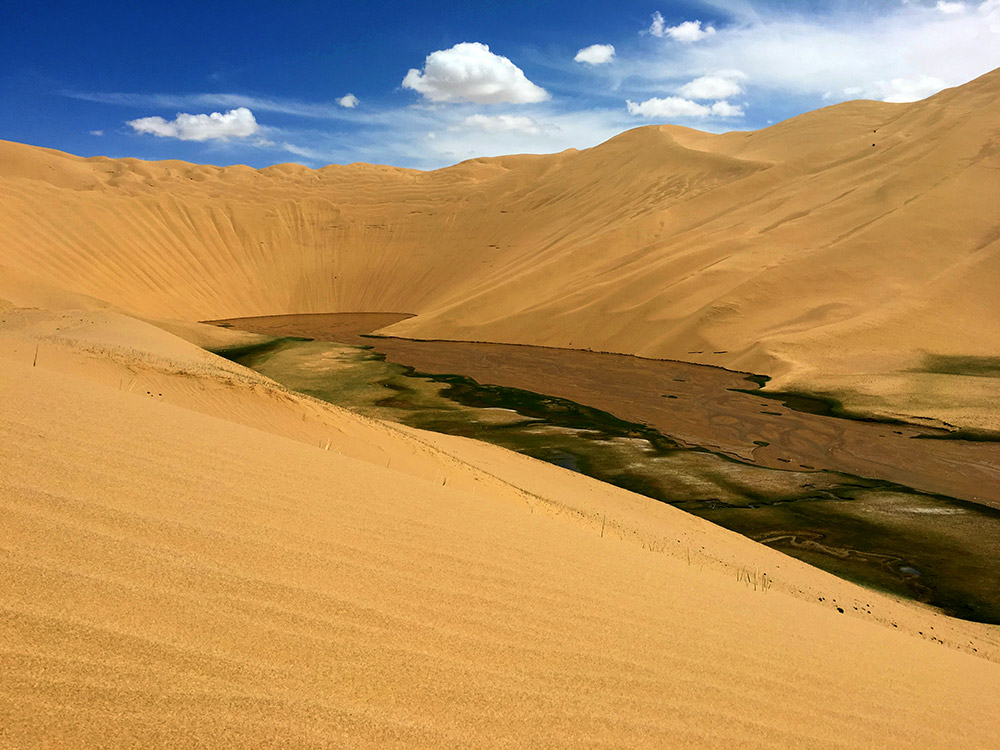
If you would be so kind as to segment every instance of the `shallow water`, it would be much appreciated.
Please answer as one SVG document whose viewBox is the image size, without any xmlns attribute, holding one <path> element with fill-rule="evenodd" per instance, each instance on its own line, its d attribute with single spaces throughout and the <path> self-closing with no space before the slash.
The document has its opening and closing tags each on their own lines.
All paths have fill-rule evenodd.
<svg viewBox="0 0 1000 750">
<path fill-rule="evenodd" d="M 848 579 L 933 604 L 956 616 L 1000 624 L 1000 511 L 939 495 L 923 493 L 895 483 L 831 471 L 805 470 L 799 465 L 778 469 L 747 461 L 709 445 L 699 445 L 572 401 L 524 390 L 483 384 L 459 375 L 426 375 L 387 361 L 373 349 L 314 341 L 286 340 L 277 344 L 230 353 L 232 358 L 293 389 L 372 416 L 431 430 L 485 440 L 666 502 Z"/>
</svg>

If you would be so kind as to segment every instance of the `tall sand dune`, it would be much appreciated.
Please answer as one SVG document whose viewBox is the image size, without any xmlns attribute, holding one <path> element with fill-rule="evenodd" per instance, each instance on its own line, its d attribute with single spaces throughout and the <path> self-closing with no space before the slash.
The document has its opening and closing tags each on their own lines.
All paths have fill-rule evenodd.
<svg viewBox="0 0 1000 750">
<path fill-rule="evenodd" d="M 0 309 L 0 571 L 0 745 L 7 747 L 990 747 L 1000 712 L 1000 636 L 993 627 L 955 620 L 847 583 L 670 507 L 489 445 L 390 426 L 293 393 L 159 328 L 112 310 Z M 193 341 L 207 334 L 196 326 L 170 325 Z"/>
<path fill-rule="evenodd" d="M 360 164 L 311 170 L 297 165 L 219 168 L 182 163 L 79 157 L 13 143 L 0 143 L 0 265 L 50 286 L 103 301 L 135 315 L 192 320 L 285 313 L 372 311 L 417 313 L 386 332 L 403 336 L 523 343 L 604 350 L 713 364 L 772 375 L 770 387 L 830 393 L 865 411 L 936 418 L 965 427 L 1000 428 L 994 388 L 1000 339 L 1000 171 L 1000 70 L 917 103 L 850 102 L 811 112 L 758 132 L 712 135 L 673 126 L 639 127 L 587 151 L 474 160 L 432 173 Z"/>
</svg>

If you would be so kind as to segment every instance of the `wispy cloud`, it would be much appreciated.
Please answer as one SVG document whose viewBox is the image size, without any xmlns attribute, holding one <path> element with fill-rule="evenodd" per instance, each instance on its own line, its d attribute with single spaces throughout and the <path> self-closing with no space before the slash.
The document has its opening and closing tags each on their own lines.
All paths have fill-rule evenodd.
<svg viewBox="0 0 1000 750">
<path fill-rule="evenodd" d="M 966 12 L 966 6 L 964 2 L 949 2 L 945 0 L 938 0 L 935 7 L 937 11 L 947 14 L 958 14 Z"/>
<path fill-rule="evenodd" d="M 624 108 L 561 111 L 557 105 L 543 105 L 540 109 L 532 111 L 531 117 L 512 115 L 507 116 L 461 115 L 451 125 L 434 127 L 429 119 L 424 121 L 426 128 L 418 137 L 406 137 L 394 144 L 414 165 L 439 166 L 475 157 L 519 153 L 552 153 L 571 148 L 581 149 L 594 146 L 635 125 Z"/>
<path fill-rule="evenodd" d="M 457 125 L 449 127 L 449 130 L 456 131 L 463 129 L 477 130 L 488 133 L 496 133 L 512 131 L 518 131 L 530 134 L 539 134 L 543 127 L 534 118 L 527 116 L 505 115 L 491 115 L 475 114 L 466 117 Z"/>
<path fill-rule="evenodd" d="M 280 150 L 303 158 L 312 163 L 328 163 L 328 154 L 323 151 L 286 142 L 272 144 Z"/>
<path fill-rule="evenodd" d="M 897 101 L 924 97 L 946 86 L 958 85 L 1000 65 L 1000 0 L 987 0 L 977 3 L 885 3 L 873 5 L 834 3 L 824 13 L 789 13 L 785 6 L 756 3 L 750 10 L 745 3 L 716 3 L 736 12 L 736 18 L 696 44 L 676 45 L 666 40 L 646 48 L 642 55 L 620 60 L 619 65 L 631 78 L 634 86 L 651 91 L 687 77 L 708 75 L 721 68 L 738 69 L 746 73 L 749 86 L 778 94 L 839 96 L 845 90 L 867 97 Z"/>
<path fill-rule="evenodd" d="M 244 107 L 257 112 L 267 112 L 307 118 L 352 121 L 357 120 L 357 114 L 344 111 L 351 108 L 337 100 L 330 103 L 305 102 L 292 99 L 264 97 L 235 93 L 218 92 L 181 94 L 155 93 L 95 92 L 63 90 L 62 95 L 80 100 L 136 108 L 155 108 L 176 110 L 214 108 L 235 108 Z M 344 99 L 354 96 L 349 94 Z"/>
</svg>

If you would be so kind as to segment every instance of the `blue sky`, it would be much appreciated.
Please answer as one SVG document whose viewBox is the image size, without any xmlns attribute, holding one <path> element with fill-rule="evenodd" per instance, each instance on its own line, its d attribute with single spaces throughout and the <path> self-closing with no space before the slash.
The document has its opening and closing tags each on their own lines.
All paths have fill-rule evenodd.
<svg viewBox="0 0 1000 750">
<path fill-rule="evenodd" d="M 1000 0 L 876 0 L 847 2 L 723 0 L 678 2 L 620 0 L 433 2 L 174 2 L 169 4 L 48 2 L 10 4 L 0 19 L 0 137 L 81 154 L 259 166 L 294 161 L 312 166 L 362 161 L 432 169 L 476 156 L 586 148 L 638 125 L 668 122 L 713 131 L 759 128 L 811 109 L 857 97 L 910 102 L 1000 67 Z"/>
</svg>

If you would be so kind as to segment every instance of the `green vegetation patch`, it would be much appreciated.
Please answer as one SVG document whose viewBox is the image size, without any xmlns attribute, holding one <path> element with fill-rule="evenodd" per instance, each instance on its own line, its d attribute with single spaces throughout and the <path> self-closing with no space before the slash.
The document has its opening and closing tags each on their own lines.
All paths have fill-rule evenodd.
<svg viewBox="0 0 1000 750">
<path fill-rule="evenodd" d="M 673 505 L 853 581 L 928 602 L 960 617 L 1000 624 L 1000 512 L 974 504 L 922 493 L 893 483 L 825 471 L 768 468 L 702 447 L 689 447 L 647 425 L 628 422 L 609 413 L 568 400 L 514 388 L 483 384 L 459 374 L 428 374 L 385 361 L 385 357 L 372 349 L 293 338 L 282 338 L 219 352 L 291 388 L 364 414 L 432 430 L 490 442 Z M 789 408 L 852 419 L 837 400 L 820 394 L 746 392 L 778 401 Z M 767 380 L 750 377 L 759 387 Z"/>
<path fill-rule="evenodd" d="M 795 411 L 817 415 L 857 421 L 897 425 L 907 425 L 906 421 L 888 417 L 875 416 L 851 410 L 845 407 L 843 402 L 829 395 L 797 391 L 766 391 L 734 388 L 729 390 L 780 402 L 785 407 Z"/>
<path fill-rule="evenodd" d="M 254 368 L 253 363 L 265 358 L 272 353 L 291 344 L 313 340 L 308 338 L 294 337 L 278 337 L 250 344 L 231 347 L 226 347 L 208 350 L 213 353 L 248 367 Z"/>
<path fill-rule="evenodd" d="M 927 355 L 918 371 L 927 373 L 989 378 L 1000 378 L 1000 357 L 976 356 Z"/>
</svg>

